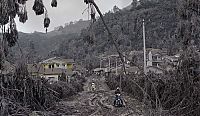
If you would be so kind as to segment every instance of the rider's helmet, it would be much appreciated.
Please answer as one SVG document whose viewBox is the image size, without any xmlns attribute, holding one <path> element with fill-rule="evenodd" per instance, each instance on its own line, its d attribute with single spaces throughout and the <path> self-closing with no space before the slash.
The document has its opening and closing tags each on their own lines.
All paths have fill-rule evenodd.
<svg viewBox="0 0 200 116">
<path fill-rule="evenodd" d="M 117 90 L 120 90 L 119 86 L 118 88 L 117 86 Z"/>
<path fill-rule="evenodd" d="M 94 82 L 92 82 L 92 85 L 94 85 Z"/>
</svg>

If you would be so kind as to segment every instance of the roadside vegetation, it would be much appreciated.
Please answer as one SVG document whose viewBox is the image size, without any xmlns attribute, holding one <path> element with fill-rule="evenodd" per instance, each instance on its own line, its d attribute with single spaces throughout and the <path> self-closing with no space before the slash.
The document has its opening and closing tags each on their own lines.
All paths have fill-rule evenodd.
<svg viewBox="0 0 200 116">
<path fill-rule="evenodd" d="M 66 82 L 59 81 L 52 84 L 49 83 L 49 81 L 43 78 L 37 77 L 31 77 L 28 73 L 26 67 L 26 65 L 22 64 L 18 66 L 14 75 L 0 75 L 1 76 L 0 83 L 1 83 L 0 90 L 0 101 L 2 105 L 1 106 L 0 112 L 1 116 L 14 115 L 27 115 L 33 111 L 47 111 L 54 107 L 56 103 L 63 99 L 67 99 L 72 96 L 83 90 L 83 82 L 85 81 L 85 77 L 77 76 L 72 79 L 70 83 Z"/>
</svg>

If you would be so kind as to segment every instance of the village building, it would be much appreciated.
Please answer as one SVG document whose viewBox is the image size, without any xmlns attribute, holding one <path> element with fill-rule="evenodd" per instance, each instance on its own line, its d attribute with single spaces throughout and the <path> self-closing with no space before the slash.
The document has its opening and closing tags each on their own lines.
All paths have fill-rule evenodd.
<svg viewBox="0 0 200 116">
<path fill-rule="evenodd" d="M 49 59 L 48 59 L 38 63 L 39 64 L 28 64 L 28 69 L 29 73 L 33 76 L 34 76 L 38 77 L 36 76 L 42 77 L 48 79 L 52 81 L 56 81 L 60 80 L 61 76 L 65 75 L 66 80 L 67 79 L 71 76 L 73 75 L 73 70 L 75 63 L 73 59 L 65 59 L 58 57 L 54 57 Z"/>
<path fill-rule="evenodd" d="M 161 66 L 163 63 L 164 62 L 163 57 L 167 55 L 167 51 L 162 50 L 160 49 L 156 49 L 148 48 L 147 51 L 147 68 L 149 66 L 160 67 L 161 67 Z"/>
<path fill-rule="evenodd" d="M 52 57 L 54 58 L 50 58 L 39 63 L 40 64 L 42 64 L 43 65 L 45 69 L 68 69 L 72 70 L 73 67 L 75 63 L 73 59 L 65 59 L 58 57 Z"/>
<path fill-rule="evenodd" d="M 105 68 L 97 68 L 93 69 L 93 72 L 98 75 L 99 75 L 106 72 L 107 69 Z"/>
<path fill-rule="evenodd" d="M 149 72 L 159 73 L 159 74 L 164 72 L 163 66 L 164 60 L 163 61 L 163 56 L 166 56 L 167 53 L 166 50 L 157 49 L 151 48 L 147 48 L 146 51 L 146 67 L 147 65 L 146 69 L 148 73 Z M 140 66 L 138 67 L 143 68 L 144 64 L 144 52 L 142 51 L 138 51 L 134 50 L 130 52 L 128 57 L 130 60 L 130 66 Z M 139 72 L 138 70 L 137 72 Z"/>
<path fill-rule="evenodd" d="M 167 55 L 167 51 L 165 50 L 157 49 L 149 48 L 145 51 L 147 51 L 147 64 L 146 66 L 147 72 L 153 72 L 157 74 L 161 74 L 164 73 L 165 70 L 164 67 L 165 66 L 163 57 Z"/>
</svg>

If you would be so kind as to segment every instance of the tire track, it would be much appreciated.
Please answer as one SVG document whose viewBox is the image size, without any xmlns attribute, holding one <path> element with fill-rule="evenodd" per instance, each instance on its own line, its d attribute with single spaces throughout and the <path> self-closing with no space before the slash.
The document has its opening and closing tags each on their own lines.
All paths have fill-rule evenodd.
<svg viewBox="0 0 200 116">
<path fill-rule="evenodd" d="M 95 78 L 89 77 L 87 81 L 84 86 L 84 91 L 80 93 L 71 101 L 64 101 L 61 109 L 63 109 L 63 113 L 65 109 L 67 113 L 65 113 L 65 114 L 73 116 L 142 116 L 138 114 L 140 113 L 135 103 L 136 101 L 127 96 L 128 95 L 123 94 L 123 98 L 127 106 L 125 107 L 117 108 L 113 106 L 114 95 L 114 91 L 110 90 L 109 89 L 107 85 L 105 83 L 105 79 L 103 78 Z M 90 87 L 92 82 L 94 82 L 96 85 L 96 89 L 95 91 L 91 91 Z M 70 108 L 70 111 L 69 109 L 66 108 Z"/>
</svg>

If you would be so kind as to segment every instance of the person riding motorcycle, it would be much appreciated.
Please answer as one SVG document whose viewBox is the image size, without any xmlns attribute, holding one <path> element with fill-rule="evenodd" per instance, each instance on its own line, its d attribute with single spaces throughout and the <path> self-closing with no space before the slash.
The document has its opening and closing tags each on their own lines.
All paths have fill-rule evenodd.
<svg viewBox="0 0 200 116">
<path fill-rule="evenodd" d="M 120 89 L 118 86 L 117 89 L 115 91 L 115 95 L 120 94 L 121 94 Z"/>
<path fill-rule="evenodd" d="M 116 107 L 117 100 L 120 100 L 120 104 L 117 105 L 123 106 L 123 102 L 121 98 L 121 92 L 119 87 L 117 87 L 117 89 L 115 91 L 115 99 L 114 104 Z"/>
<path fill-rule="evenodd" d="M 92 91 L 95 91 L 96 87 L 95 88 L 95 84 L 96 83 L 92 82 L 91 87 Z"/>
</svg>

